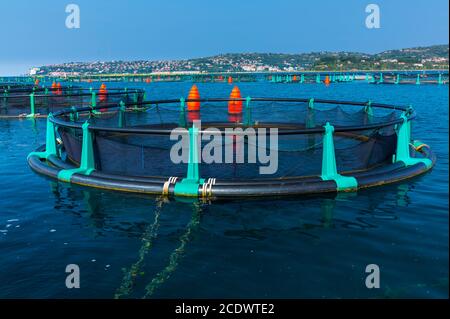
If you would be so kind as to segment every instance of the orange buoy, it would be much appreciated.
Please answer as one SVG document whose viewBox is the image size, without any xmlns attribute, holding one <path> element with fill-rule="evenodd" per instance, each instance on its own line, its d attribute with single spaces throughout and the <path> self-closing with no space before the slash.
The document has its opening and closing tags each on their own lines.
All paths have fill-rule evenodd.
<svg viewBox="0 0 450 319">
<path fill-rule="evenodd" d="M 51 86 L 51 92 L 55 94 L 56 94 L 57 86 L 56 87 L 56 83 L 54 80 Z"/>
<path fill-rule="evenodd" d="M 232 76 L 229 76 L 228 78 L 228 82 L 229 84 L 233 83 L 233 79 Z"/>
<path fill-rule="evenodd" d="M 92 79 L 88 79 L 88 83 L 92 83 Z"/>
<path fill-rule="evenodd" d="M 99 93 L 98 91 L 99 97 L 99 101 L 102 102 L 106 102 L 107 98 L 107 92 L 106 85 L 103 83 L 102 83 L 99 89 Z"/>
<path fill-rule="evenodd" d="M 292 81 L 295 82 L 297 81 L 297 76 L 295 75 L 293 75 Z"/>
<path fill-rule="evenodd" d="M 57 95 L 61 95 L 62 93 L 62 87 L 60 82 L 59 81 L 56 85 L 56 93 Z"/>
<path fill-rule="evenodd" d="M 232 100 L 235 99 L 241 99 L 241 96 L 239 88 L 236 86 L 235 85 L 230 95 L 230 100 L 228 103 L 228 113 L 231 114 L 241 114 L 242 112 L 242 107 L 243 103 L 242 100 Z"/>
<path fill-rule="evenodd" d="M 40 81 L 38 80 L 40 79 L 36 79 L 34 83 L 34 86 L 37 86 L 35 87 L 39 86 Z"/>
<path fill-rule="evenodd" d="M 330 79 L 328 75 L 325 77 L 325 78 L 324 82 L 326 86 L 327 84 L 327 87 L 330 83 Z"/>
<path fill-rule="evenodd" d="M 199 91 L 196 85 L 194 84 L 191 88 L 188 95 L 188 100 L 196 100 L 200 99 Z M 200 101 L 188 101 L 187 103 L 187 107 L 188 111 L 192 111 L 196 112 L 200 111 Z"/>
</svg>

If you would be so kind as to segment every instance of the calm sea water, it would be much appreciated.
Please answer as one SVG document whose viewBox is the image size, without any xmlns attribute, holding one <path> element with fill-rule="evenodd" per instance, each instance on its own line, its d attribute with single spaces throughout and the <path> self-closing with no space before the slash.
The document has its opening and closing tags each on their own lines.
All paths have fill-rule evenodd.
<svg viewBox="0 0 450 319">
<path fill-rule="evenodd" d="M 263 297 L 308 298 L 403 298 L 407 297 L 448 298 L 449 235 L 448 222 L 448 149 L 448 86 L 378 86 L 361 83 L 343 83 L 329 86 L 315 85 L 256 83 L 239 83 L 243 96 L 308 97 L 374 101 L 413 105 L 418 113 L 413 135 L 432 147 L 437 156 L 437 164 L 430 173 L 403 183 L 338 196 L 219 202 L 201 205 L 183 200 L 160 203 L 154 197 L 129 195 L 60 184 L 34 174 L 26 163 L 26 155 L 45 141 L 45 120 L 0 120 L 0 254 L 0 298 L 179 298 Z M 122 83 L 117 86 L 145 87 L 149 98 L 186 97 L 191 83 L 152 83 L 147 85 Z M 365 266 L 373 263 L 379 265 L 381 272 L 381 289 L 367 289 L 365 285 Z M 198 84 L 202 97 L 227 97 L 232 87 L 226 84 Z M 67 264 L 78 264 L 81 271 L 81 289 L 67 289 L 65 268 Z"/>
</svg>

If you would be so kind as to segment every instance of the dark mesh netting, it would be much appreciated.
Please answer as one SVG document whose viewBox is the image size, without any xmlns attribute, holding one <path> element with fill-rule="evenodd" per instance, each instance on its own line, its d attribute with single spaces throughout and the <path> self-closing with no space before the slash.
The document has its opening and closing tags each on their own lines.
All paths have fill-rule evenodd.
<svg viewBox="0 0 450 319">
<path fill-rule="evenodd" d="M 74 162 L 79 164 L 81 158 L 82 136 L 82 129 L 75 128 L 59 127 L 58 132 L 62 140 L 66 154 L 67 160 Z"/>
<path fill-rule="evenodd" d="M 344 105 L 315 103 L 311 108 L 306 103 L 251 101 L 250 108 L 245 109 L 245 101 L 242 115 L 229 115 L 227 109 L 227 102 L 202 102 L 201 112 L 189 112 L 180 108 L 180 102 L 143 105 L 128 105 L 125 110 L 112 106 L 102 112 L 95 113 L 65 114 L 62 119 L 80 124 L 88 120 L 91 127 L 97 127 L 93 132 L 93 143 L 97 170 L 109 174 L 137 176 L 186 176 L 189 142 L 181 147 L 175 148 L 181 137 L 176 133 L 171 140 L 170 130 L 179 127 L 190 128 L 194 120 L 201 120 L 200 155 L 200 175 L 205 178 L 232 179 L 242 179 L 281 178 L 320 175 L 322 166 L 323 132 L 305 132 L 306 129 L 320 129 L 328 122 L 334 126 L 336 131 L 333 137 L 338 171 L 342 172 L 368 169 L 391 162 L 396 146 L 396 134 L 393 125 L 368 129 L 364 126 L 387 123 L 396 119 L 396 113 L 391 109 L 375 109 L 377 116 L 373 116 L 363 105 L 349 107 Z M 61 137 L 69 160 L 79 163 L 82 143 L 82 128 L 59 127 L 58 131 Z M 338 132 L 339 128 L 350 127 L 362 126 L 361 130 Z M 271 129 L 278 129 L 276 139 L 266 134 Z M 233 129 L 241 131 L 233 132 L 223 133 Z M 187 129 L 183 135 L 188 140 Z M 105 128 L 117 129 L 111 132 Z"/>
<path fill-rule="evenodd" d="M 34 89 L 34 113 L 41 115 L 46 115 L 51 112 L 53 113 L 66 108 L 78 107 L 88 107 L 92 106 L 94 101 L 96 108 L 105 107 L 109 105 L 119 105 L 120 102 L 129 103 L 141 103 L 143 100 L 144 92 L 131 90 L 130 91 L 118 90 L 110 90 L 107 94 L 97 93 L 94 100 L 92 94 L 88 89 L 69 87 L 65 87 L 59 90 L 51 89 L 46 91 L 42 89 Z M 10 89 L 7 94 L 0 95 L 0 116 L 17 116 L 26 115 L 32 113 L 32 100 L 30 96 L 33 90 L 20 88 L 21 89 Z"/>
</svg>

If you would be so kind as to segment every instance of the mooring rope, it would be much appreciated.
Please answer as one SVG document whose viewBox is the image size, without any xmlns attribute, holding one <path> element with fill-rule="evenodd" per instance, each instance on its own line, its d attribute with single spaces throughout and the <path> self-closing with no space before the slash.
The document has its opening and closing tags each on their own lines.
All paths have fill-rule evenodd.
<svg viewBox="0 0 450 319">
<path fill-rule="evenodd" d="M 157 199 L 156 207 L 154 213 L 154 220 L 152 224 L 148 226 L 141 239 L 142 245 L 139 251 L 138 255 L 138 259 L 128 270 L 124 268 L 124 276 L 122 282 L 120 286 L 116 291 L 114 298 L 117 299 L 131 295 L 136 278 L 141 274 L 141 270 L 144 265 L 145 257 L 153 246 L 153 243 L 156 238 L 160 223 L 159 222 L 159 218 L 162 210 L 163 204 L 163 200 L 160 198 Z"/>
<path fill-rule="evenodd" d="M 187 225 L 185 233 L 180 237 L 180 244 L 172 253 L 169 258 L 169 263 L 162 271 L 157 274 L 145 288 L 146 292 L 142 298 L 148 298 L 152 296 L 158 287 L 160 287 L 166 280 L 170 278 L 171 274 L 175 271 L 185 251 L 185 247 L 190 240 L 192 234 L 197 228 L 200 223 L 201 207 L 199 203 L 194 203 L 192 217 L 188 225 Z"/>
</svg>

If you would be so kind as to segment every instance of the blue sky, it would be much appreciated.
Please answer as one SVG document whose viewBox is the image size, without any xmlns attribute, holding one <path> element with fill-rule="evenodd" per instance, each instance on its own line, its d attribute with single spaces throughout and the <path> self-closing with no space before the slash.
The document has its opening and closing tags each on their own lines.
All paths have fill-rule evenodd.
<svg viewBox="0 0 450 319">
<path fill-rule="evenodd" d="M 162 1 L 150 0 L 23 0 L 5 1 L 0 2 L 0 75 L 24 74 L 30 66 L 75 61 L 193 58 L 231 52 L 272 52 L 295 53 L 325 50 L 332 51 L 356 51 L 374 53 L 388 49 L 448 43 L 448 0 L 347 0 L 343 1 L 321 0 L 220 0 L 166 0 Z M 81 11 L 81 29 L 67 29 L 65 25 L 65 6 L 70 3 L 78 4 Z M 381 11 L 381 29 L 367 29 L 365 25 L 365 6 L 370 3 L 378 4 Z"/>
</svg>

